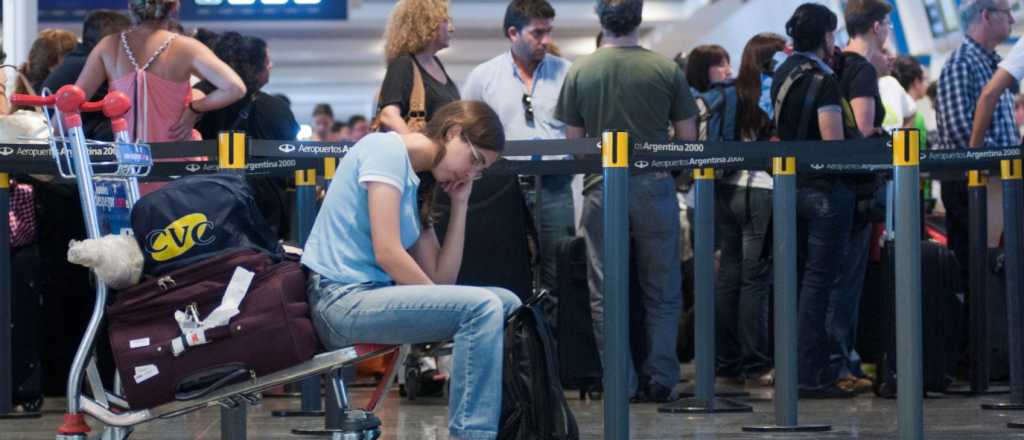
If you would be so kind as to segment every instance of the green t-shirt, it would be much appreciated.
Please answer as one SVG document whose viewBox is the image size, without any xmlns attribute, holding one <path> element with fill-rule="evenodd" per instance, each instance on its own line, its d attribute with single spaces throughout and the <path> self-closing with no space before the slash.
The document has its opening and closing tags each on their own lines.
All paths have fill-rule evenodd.
<svg viewBox="0 0 1024 440">
<path fill-rule="evenodd" d="M 606 47 L 575 61 L 565 79 L 555 111 L 555 118 L 571 126 L 585 127 L 587 137 L 600 137 L 603 131 L 613 129 L 629 131 L 631 143 L 638 141 L 662 142 L 668 140 L 670 123 L 696 116 L 698 109 L 682 70 L 670 59 L 641 47 Z M 584 187 L 589 188 L 599 181 L 600 176 L 588 175 Z"/>
</svg>

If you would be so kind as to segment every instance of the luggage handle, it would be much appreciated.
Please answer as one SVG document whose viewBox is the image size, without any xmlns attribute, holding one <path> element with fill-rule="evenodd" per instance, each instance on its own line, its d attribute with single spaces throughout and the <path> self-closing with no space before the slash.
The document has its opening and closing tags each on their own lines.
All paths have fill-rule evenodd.
<svg viewBox="0 0 1024 440">
<path fill-rule="evenodd" d="M 200 398 L 227 385 L 237 382 L 251 375 L 250 370 L 246 368 L 244 364 L 238 363 L 234 363 L 218 367 L 193 374 L 181 380 L 175 388 L 175 399 L 179 401 L 185 401 Z"/>
</svg>

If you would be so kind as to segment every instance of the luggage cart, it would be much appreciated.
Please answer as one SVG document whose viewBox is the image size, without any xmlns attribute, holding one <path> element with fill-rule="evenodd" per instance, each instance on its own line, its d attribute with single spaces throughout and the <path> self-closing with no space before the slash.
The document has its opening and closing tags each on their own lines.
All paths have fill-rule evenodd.
<svg viewBox="0 0 1024 440">
<path fill-rule="evenodd" d="M 334 439 L 373 440 L 380 436 L 380 421 L 372 413 L 393 380 L 399 360 L 399 346 L 371 344 L 360 344 L 320 354 L 299 365 L 247 381 L 226 386 L 190 400 L 174 401 L 151 408 L 132 408 L 120 394 L 120 379 L 115 378 L 112 392 L 106 389 L 96 366 L 93 350 L 97 332 L 104 315 L 108 292 L 107 286 L 97 279 L 95 307 L 73 362 L 67 386 L 67 408 L 62 425 L 58 429 L 56 439 L 85 439 L 91 430 L 83 415 L 88 414 L 108 426 L 98 437 L 107 440 L 127 438 L 133 426 L 156 419 L 168 419 L 206 408 L 219 407 L 230 410 L 258 403 L 264 390 L 294 382 L 313 375 L 330 374 L 333 394 L 332 401 L 342 411 L 338 426 L 328 426 Z M 130 142 L 124 117 L 131 107 L 131 99 L 119 92 L 111 92 L 100 102 L 86 102 L 84 91 L 69 84 L 52 94 L 45 90 L 42 96 L 14 95 L 11 100 L 13 104 L 42 107 L 50 130 L 48 141 L 60 177 L 76 180 L 82 205 L 88 239 L 99 238 L 101 234 L 95 187 L 97 181 L 125 185 L 129 209 L 139 198 L 138 178 L 147 176 L 152 169 L 153 159 L 149 145 Z M 388 356 L 390 365 L 366 407 L 360 410 L 351 408 L 339 369 L 378 356 Z M 82 111 L 101 111 L 111 119 L 116 142 L 87 141 L 82 128 L 81 115 Z M 241 425 L 222 429 L 225 438 L 245 438 L 244 418 Z M 89 386 L 90 396 L 82 393 L 83 377 Z"/>
</svg>

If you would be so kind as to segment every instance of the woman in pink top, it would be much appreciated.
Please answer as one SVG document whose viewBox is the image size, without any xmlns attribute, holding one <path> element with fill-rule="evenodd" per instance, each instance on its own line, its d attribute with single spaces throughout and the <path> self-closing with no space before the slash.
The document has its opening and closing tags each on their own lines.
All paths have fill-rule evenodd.
<svg viewBox="0 0 1024 440">
<path fill-rule="evenodd" d="M 163 142 L 189 139 L 194 125 L 202 113 L 226 107 L 244 96 L 246 89 L 240 77 L 208 48 L 192 38 L 174 33 L 168 30 L 180 6 L 179 0 L 129 0 L 130 11 L 135 24 L 130 30 L 104 38 L 89 55 L 86 65 L 76 84 L 90 97 L 104 80 L 109 81 L 110 89 L 121 91 L 132 97 L 135 103 L 127 118 L 132 139 L 147 142 Z M 201 99 L 192 101 L 190 78 L 194 75 L 208 81 L 218 88 Z"/>
</svg>

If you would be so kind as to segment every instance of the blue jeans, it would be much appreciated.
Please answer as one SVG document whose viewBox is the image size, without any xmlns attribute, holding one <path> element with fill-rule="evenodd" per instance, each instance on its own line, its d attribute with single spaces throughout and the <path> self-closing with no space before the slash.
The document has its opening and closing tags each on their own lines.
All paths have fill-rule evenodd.
<svg viewBox="0 0 1024 440">
<path fill-rule="evenodd" d="M 541 181 L 541 205 L 539 226 L 540 244 L 540 279 L 541 287 L 553 290 L 557 284 L 557 266 L 556 245 L 561 239 L 575 235 L 573 199 L 571 189 L 572 175 L 552 175 L 543 177 Z M 527 200 L 527 205 L 536 213 L 534 193 L 530 193 Z"/>
<path fill-rule="evenodd" d="M 802 389 L 819 389 L 832 386 L 839 377 L 839 371 L 829 363 L 832 344 L 827 325 L 827 316 L 831 295 L 836 286 L 843 261 L 841 255 L 849 236 L 853 213 L 853 194 L 844 185 L 834 184 L 828 189 L 812 187 L 801 187 L 797 191 L 798 238 L 803 252 L 798 307 L 798 382 Z"/>
<path fill-rule="evenodd" d="M 451 377 L 449 409 L 449 433 L 453 438 L 490 440 L 496 438 L 501 408 L 501 386 L 503 350 L 503 332 L 505 319 L 522 304 L 517 296 L 506 289 L 444 285 L 394 286 L 384 285 L 335 283 L 315 273 L 308 281 L 307 292 L 312 309 L 313 322 L 322 342 L 328 349 L 336 349 L 358 343 L 404 344 L 433 342 L 454 339 L 453 366 Z"/>
<path fill-rule="evenodd" d="M 641 291 L 630 294 L 642 294 L 646 316 L 645 333 L 647 358 L 641 368 L 641 376 L 656 384 L 673 389 L 680 379 L 679 363 L 675 349 L 682 303 L 679 239 L 680 230 L 678 202 L 676 198 L 674 180 L 667 176 L 649 174 L 630 177 L 629 195 L 630 236 L 632 240 Z M 591 295 L 592 314 L 596 339 L 602 359 L 604 355 L 604 306 L 603 271 L 604 254 L 603 241 L 603 184 L 588 191 L 585 197 L 581 223 L 588 254 L 588 283 Z M 629 381 L 630 394 L 635 393 L 638 387 L 637 374 L 631 367 Z M 631 355 L 627 365 L 633 366 Z"/>
<path fill-rule="evenodd" d="M 831 295 L 827 316 L 827 326 L 834 344 L 830 357 L 831 367 L 838 370 L 840 376 L 852 375 L 858 377 L 867 377 L 860 366 L 861 358 L 855 349 L 858 328 L 859 308 L 862 295 L 869 250 L 869 243 L 872 233 L 872 224 L 865 219 L 858 218 L 854 221 L 841 257 L 842 265 L 837 284 Z"/>
<path fill-rule="evenodd" d="M 765 241 L 772 216 L 772 190 L 731 185 L 718 185 L 716 232 L 721 250 L 720 267 L 716 292 L 716 343 L 718 375 L 732 377 L 755 377 L 767 373 L 773 367 L 769 326 L 769 307 L 772 289 L 771 243 Z"/>
</svg>

